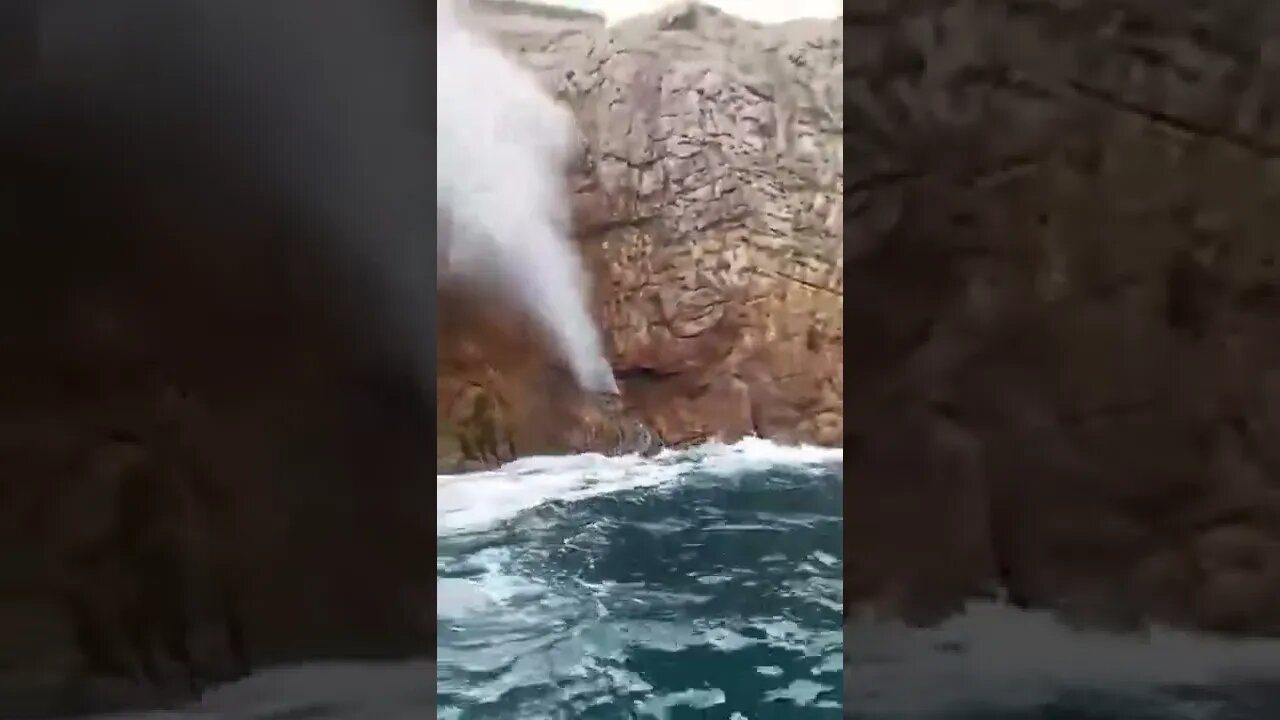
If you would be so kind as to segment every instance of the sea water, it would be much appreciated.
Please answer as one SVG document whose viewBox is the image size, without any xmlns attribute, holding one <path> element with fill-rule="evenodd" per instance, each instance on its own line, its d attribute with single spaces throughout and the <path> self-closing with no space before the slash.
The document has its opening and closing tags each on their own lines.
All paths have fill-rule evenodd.
<svg viewBox="0 0 1280 720">
<path fill-rule="evenodd" d="M 733 445 L 713 444 L 649 458 L 588 456 L 525 459 L 492 472 L 440 479 L 438 520 L 438 699 L 440 719 L 637 718 L 839 718 L 842 705 L 842 451 L 779 445 L 751 438 Z"/>
</svg>

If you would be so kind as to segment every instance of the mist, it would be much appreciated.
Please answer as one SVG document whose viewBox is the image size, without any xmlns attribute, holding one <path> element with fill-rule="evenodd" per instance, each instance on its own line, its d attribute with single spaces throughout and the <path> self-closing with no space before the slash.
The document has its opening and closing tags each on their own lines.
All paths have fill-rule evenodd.
<svg viewBox="0 0 1280 720">
<path fill-rule="evenodd" d="M 600 333 L 588 309 L 587 276 L 569 236 L 568 193 L 564 178 L 574 147 L 573 116 L 543 91 L 536 79 L 465 22 L 464 10 L 445 0 L 438 3 L 437 47 L 437 284 L 464 289 L 472 298 L 504 301 L 527 313 L 554 348 L 582 389 L 590 392 L 617 394 L 617 383 L 603 352 Z"/>
</svg>

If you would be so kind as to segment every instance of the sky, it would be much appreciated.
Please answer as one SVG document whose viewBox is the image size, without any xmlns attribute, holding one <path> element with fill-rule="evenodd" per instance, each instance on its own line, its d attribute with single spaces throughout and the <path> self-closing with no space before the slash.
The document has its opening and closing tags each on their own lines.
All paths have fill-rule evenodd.
<svg viewBox="0 0 1280 720">
<path fill-rule="evenodd" d="M 734 15 L 752 20 L 764 22 L 778 22 L 803 17 L 837 17 L 841 12 L 844 0 L 710 0 L 709 4 L 714 5 Z M 671 4 L 674 0 L 544 0 L 549 2 L 591 11 L 604 15 L 607 21 L 611 23 L 634 15 L 652 12 Z"/>
</svg>

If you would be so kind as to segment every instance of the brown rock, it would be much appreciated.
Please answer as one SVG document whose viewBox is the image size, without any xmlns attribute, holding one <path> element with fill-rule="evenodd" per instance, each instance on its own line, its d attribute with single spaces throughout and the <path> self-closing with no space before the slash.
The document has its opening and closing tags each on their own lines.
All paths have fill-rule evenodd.
<svg viewBox="0 0 1280 720">
<path fill-rule="evenodd" d="M 623 408 L 594 422 L 642 424 L 668 445 L 752 434 L 835 445 L 842 443 L 843 279 L 842 30 L 837 22 L 804 21 L 761 27 L 696 3 L 605 27 L 598 18 L 562 18 L 519 4 L 485 3 L 479 22 L 539 75 L 548 89 L 574 110 L 581 133 L 582 158 L 568 180 L 574 199 L 576 234 L 596 280 L 594 305 L 623 394 Z M 508 438 L 513 454 L 577 448 L 576 436 L 616 437 L 616 428 L 574 429 L 583 420 L 582 401 L 537 350 L 537 341 L 496 323 L 485 331 L 468 330 L 486 350 L 470 358 L 459 357 L 451 331 L 442 329 L 441 388 L 475 386 L 507 410 L 491 434 Z M 462 437 L 463 454 L 480 461 L 473 437 L 490 433 L 442 394 L 439 416 Z"/>
</svg>

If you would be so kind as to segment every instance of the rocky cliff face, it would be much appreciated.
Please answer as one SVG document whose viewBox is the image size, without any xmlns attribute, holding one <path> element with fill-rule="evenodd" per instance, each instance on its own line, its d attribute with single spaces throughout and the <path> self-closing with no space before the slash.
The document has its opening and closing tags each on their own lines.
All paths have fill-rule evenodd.
<svg viewBox="0 0 1280 720">
<path fill-rule="evenodd" d="M 567 179 L 574 198 L 577 240 L 595 280 L 594 306 L 623 392 L 620 404 L 605 406 L 578 395 L 516 318 L 480 317 L 476 309 L 441 322 L 440 406 L 443 467 L 492 462 L 543 450 L 630 449 L 752 434 L 835 445 L 843 438 L 843 154 L 842 29 L 836 21 L 801 21 L 775 26 L 754 25 L 701 5 L 685 5 L 606 28 L 597 18 L 548 16 L 527 7 L 493 3 L 478 8 L 478 24 L 536 72 L 546 87 L 575 112 L 581 134 L 581 157 Z"/>
<path fill-rule="evenodd" d="M 1149 619 L 1222 630 L 1280 633 L 1280 176 L 1280 78 L 1276 40 L 1280 11 L 1274 4 L 1069 0 L 939 2 L 847 4 L 846 146 L 852 158 L 847 239 L 848 328 L 847 591 L 850 602 L 869 600 L 883 612 L 928 621 L 957 608 L 962 598 L 1003 582 L 1012 601 L 1057 608 L 1080 621 L 1132 626 Z"/>
</svg>

